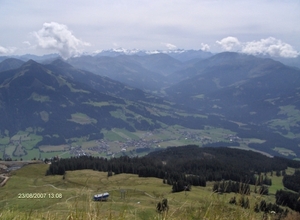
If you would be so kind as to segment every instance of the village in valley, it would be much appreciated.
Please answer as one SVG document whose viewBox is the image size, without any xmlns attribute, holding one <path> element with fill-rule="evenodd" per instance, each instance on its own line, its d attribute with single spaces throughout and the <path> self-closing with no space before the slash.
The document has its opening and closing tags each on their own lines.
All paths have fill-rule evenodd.
<svg viewBox="0 0 300 220">
<path fill-rule="evenodd" d="M 169 127 L 165 129 L 157 129 L 152 131 L 128 133 L 121 129 L 113 129 L 106 132 L 103 139 L 93 140 L 88 140 L 88 138 L 84 138 L 71 142 L 69 140 L 68 144 L 54 145 L 46 145 L 36 146 L 41 138 L 38 136 L 29 132 L 16 135 L 9 139 L 6 144 L 2 144 L 3 148 L 1 158 L 3 160 L 34 160 L 58 157 L 62 158 L 67 157 L 92 156 L 110 158 L 125 155 L 132 157 L 137 156 L 142 156 L 154 150 L 171 146 L 177 146 L 191 144 L 195 144 L 201 146 L 209 146 L 215 143 L 226 143 L 226 146 L 235 146 L 239 143 L 247 142 L 244 141 L 233 133 L 224 129 L 215 129 L 211 127 L 207 127 L 203 130 L 186 129 L 179 127 Z"/>
<path fill-rule="evenodd" d="M 157 139 L 157 131 L 151 132 L 146 132 L 142 138 L 136 139 L 126 138 L 126 141 L 116 140 L 115 141 L 103 139 L 94 141 L 94 146 L 85 147 L 81 145 L 71 146 L 70 151 L 71 156 L 89 156 L 97 154 L 106 157 L 113 157 L 122 155 L 135 156 L 139 156 L 152 151 L 159 148 L 176 145 L 173 143 L 192 144 L 203 145 L 210 144 L 216 141 L 210 136 L 204 135 L 197 131 L 191 131 L 181 130 L 177 138 L 173 137 L 171 138 Z M 241 141 L 242 139 L 237 136 L 233 134 L 224 134 L 222 138 L 223 140 L 229 142 L 227 143 Z"/>
</svg>

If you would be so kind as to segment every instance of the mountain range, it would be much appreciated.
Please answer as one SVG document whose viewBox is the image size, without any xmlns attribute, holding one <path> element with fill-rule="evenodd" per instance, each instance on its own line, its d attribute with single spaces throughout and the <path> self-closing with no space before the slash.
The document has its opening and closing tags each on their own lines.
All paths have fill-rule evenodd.
<svg viewBox="0 0 300 220">
<path fill-rule="evenodd" d="M 72 143 L 75 139 L 83 137 L 87 140 L 101 140 L 105 131 L 117 128 L 132 132 L 145 131 L 153 131 L 173 126 L 210 133 L 219 134 L 217 139 L 198 143 L 204 146 L 225 146 L 240 147 L 265 152 L 271 155 L 282 155 L 292 158 L 300 158 L 299 138 L 300 128 L 300 70 L 294 66 L 289 66 L 270 58 L 265 58 L 230 52 L 216 54 L 200 51 L 179 51 L 171 53 L 144 53 L 140 51 L 133 54 L 117 51 L 103 51 L 93 56 L 87 55 L 63 60 L 54 55 L 34 60 L 25 60 L 13 58 L 1 59 L 0 66 L 0 130 L 2 139 L 9 138 L 26 131 L 41 137 L 40 141 L 33 144 L 32 149 L 44 145 L 56 145 Z M 208 139 L 203 135 L 201 140 Z M 9 151 L 4 150 L 3 156 Z"/>
</svg>

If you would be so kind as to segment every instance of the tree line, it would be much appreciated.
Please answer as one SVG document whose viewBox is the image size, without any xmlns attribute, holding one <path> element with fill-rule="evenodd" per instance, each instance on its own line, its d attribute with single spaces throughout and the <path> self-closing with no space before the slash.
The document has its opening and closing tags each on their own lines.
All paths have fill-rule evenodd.
<svg viewBox="0 0 300 220">
<path fill-rule="evenodd" d="M 257 174 L 262 174 L 262 172 L 269 172 L 273 170 L 283 170 L 287 168 L 288 160 L 274 158 L 270 158 L 255 152 L 226 148 L 201 148 L 195 145 L 177 147 L 170 147 L 163 150 L 153 152 L 143 157 L 134 157 L 122 156 L 118 158 L 113 158 L 109 159 L 89 156 L 74 157 L 63 159 L 57 159 L 52 162 L 45 175 L 63 175 L 66 171 L 88 169 L 112 173 L 114 174 L 127 173 L 136 174 L 140 177 L 156 177 L 162 179 L 164 183 L 171 185 L 173 192 L 186 190 L 190 190 L 191 186 L 206 186 L 206 181 L 215 181 L 228 180 L 256 185 L 257 181 Z M 265 178 L 260 178 L 263 184 L 267 183 Z M 298 166 L 300 162 L 294 164 Z"/>
<path fill-rule="evenodd" d="M 299 192 L 300 194 L 300 170 L 296 170 L 294 174 L 292 175 L 284 175 L 283 180 L 283 185 L 287 188 L 296 192 Z"/>
<path fill-rule="evenodd" d="M 300 212 L 300 194 L 288 191 L 282 190 L 277 190 L 276 194 L 275 195 L 276 200 L 276 204 L 289 207 L 290 208 L 295 211 Z"/>
</svg>

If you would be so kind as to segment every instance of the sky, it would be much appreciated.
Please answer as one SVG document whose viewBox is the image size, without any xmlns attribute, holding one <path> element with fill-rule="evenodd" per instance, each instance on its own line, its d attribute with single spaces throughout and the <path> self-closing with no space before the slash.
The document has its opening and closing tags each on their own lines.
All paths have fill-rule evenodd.
<svg viewBox="0 0 300 220">
<path fill-rule="evenodd" d="M 0 56 L 31 54 L 41 55 L 52 53 L 58 53 L 65 59 L 85 53 L 92 53 L 113 48 L 119 48 L 149 50 L 167 50 L 186 49 L 203 50 L 215 53 L 225 51 L 232 51 L 250 54 L 265 54 L 281 57 L 297 57 L 300 53 L 300 0 L 294 0 L 162 0 L 54 0 L 48 1 L 26 0 L 0 0 Z"/>
</svg>

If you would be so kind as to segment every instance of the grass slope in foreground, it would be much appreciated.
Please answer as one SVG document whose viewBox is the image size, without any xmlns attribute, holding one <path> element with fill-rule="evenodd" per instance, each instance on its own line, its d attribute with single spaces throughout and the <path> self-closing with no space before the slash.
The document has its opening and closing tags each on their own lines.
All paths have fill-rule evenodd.
<svg viewBox="0 0 300 220">
<path fill-rule="evenodd" d="M 71 171 L 66 172 L 66 176 L 44 176 L 49 165 L 43 164 L 28 165 L 18 170 L 13 172 L 9 180 L 4 187 L 0 188 L 0 216 L 5 219 L 119 219 L 242 219 L 261 219 L 263 213 L 255 213 L 253 209 L 255 202 L 268 198 L 255 195 L 249 196 L 251 209 L 245 209 L 231 205 L 228 202 L 233 195 L 229 194 L 225 195 L 213 194 L 211 185 L 205 188 L 201 187 L 193 187 L 191 192 L 171 193 L 171 186 L 163 184 L 161 179 L 153 178 L 140 178 L 136 175 L 128 174 L 121 174 L 107 177 L 107 173 L 89 170 Z M 156 211 L 156 205 L 164 198 L 168 198 L 169 209 L 167 213 L 159 214 Z M 102 192 L 109 192 L 110 196 L 107 202 L 96 202 L 92 201 L 93 195 Z M 38 193 L 44 195 L 44 198 L 38 199 L 22 199 L 18 198 L 23 193 Z M 121 198 L 121 190 L 125 191 L 125 198 Z M 234 195 L 238 198 L 240 195 Z"/>
</svg>

